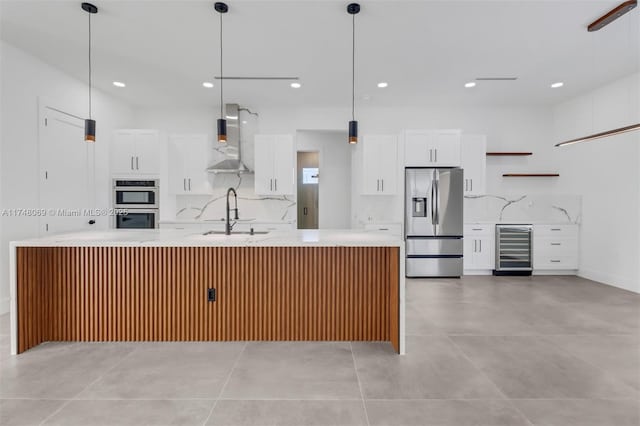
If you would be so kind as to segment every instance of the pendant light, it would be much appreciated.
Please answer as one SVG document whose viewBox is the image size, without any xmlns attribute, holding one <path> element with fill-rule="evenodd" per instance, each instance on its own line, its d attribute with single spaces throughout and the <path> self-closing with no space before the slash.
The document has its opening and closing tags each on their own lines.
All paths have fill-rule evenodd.
<svg viewBox="0 0 640 426">
<path fill-rule="evenodd" d="M 95 142 L 96 130 L 96 122 L 92 118 L 92 78 L 91 55 L 91 14 L 98 14 L 98 9 L 95 5 L 88 3 L 82 3 L 81 6 L 84 11 L 88 13 L 88 63 L 89 85 L 89 118 L 85 120 L 85 141 L 90 142 Z"/>
<path fill-rule="evenodd" d="M 355 15 L 360 12 L 360 5 L 357 3 L 352 3 L 347 6 L 347 11 L 352 17 L 352 119 L 349 123 L 349 138 L 348 140 L 350 144 L 356 144 L 358 140 L 358 123 L 355 119 Z"/>
<path fill-rule="evenodd" d="M 228 12 L 228 5 L 222 2 L 216 2 L 214 6 L 220 17 L 220 117 L 217 121 L 217 138 L 219 143 L 227 143 L 227 137 L 226 120 L 224 116 L 223 89 L 224 80 L 223 73 L 223 30 L 222 26 L 223 22 L 222 15 Z"/>
</svg>

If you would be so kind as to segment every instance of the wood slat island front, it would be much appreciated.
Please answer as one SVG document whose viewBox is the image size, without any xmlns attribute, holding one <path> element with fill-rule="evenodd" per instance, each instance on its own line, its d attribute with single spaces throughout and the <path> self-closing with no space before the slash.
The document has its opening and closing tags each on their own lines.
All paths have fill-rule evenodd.
<svg viewBox="0 0 640 426">
<path fill-rule="evenodd" d="M 389 341 L 400 352 L 400 247 L 183 247 L 17 246 L 15 250 L 16 312 L 16 352 L 20 353 L 45 341 L 214 341 L 259 340 Z M 215 289 L 215 301 L 210 300 L 210 289 Z"/>
</svg>

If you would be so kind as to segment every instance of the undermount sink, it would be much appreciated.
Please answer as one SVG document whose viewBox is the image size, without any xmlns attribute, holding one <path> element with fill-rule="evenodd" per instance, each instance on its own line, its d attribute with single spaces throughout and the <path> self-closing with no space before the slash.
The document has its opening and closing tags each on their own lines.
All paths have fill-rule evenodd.
<svg viewBox="0 0 640 426">
<path fill-rule="evenodd" d="M 267 234 L 270 232 L 268 231 L 260 231 L 248 232 L 250 231 L 234 232 L 232 230 L 231 235 L 262 235 Z M 203 235 L 226 235 L 225 231 L 208 231 L 202 234 Z"/>
</svg>

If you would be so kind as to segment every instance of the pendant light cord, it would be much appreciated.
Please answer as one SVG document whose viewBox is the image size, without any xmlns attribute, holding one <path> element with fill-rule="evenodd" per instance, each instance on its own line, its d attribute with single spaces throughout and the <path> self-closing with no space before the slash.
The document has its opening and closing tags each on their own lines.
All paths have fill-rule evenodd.
<svg viewBox="0 0 640 426">
<path fill-rule="evenodd" d="M 352 16 L 352 120 L 355 121 L 355 13 Z"/>
<path fill-rule="evenodd" d="M 220 17 L 220 118 L 224 120 L 223 111 L 223 86 L 224 82 L 223 75 L 223 27 L 222 29 L 223 22 L 222 13 L 219 13 Z"/>
<path fill-rule="evenodd" d="M 92 77 L 91 54 L 91 37 L 92 39 L 91 32 L 91 13 L 88 13 L 88 33 L 89 37 L 88 58 L 89 80 L 89 119 L 92 119 Z"/>
</svg>

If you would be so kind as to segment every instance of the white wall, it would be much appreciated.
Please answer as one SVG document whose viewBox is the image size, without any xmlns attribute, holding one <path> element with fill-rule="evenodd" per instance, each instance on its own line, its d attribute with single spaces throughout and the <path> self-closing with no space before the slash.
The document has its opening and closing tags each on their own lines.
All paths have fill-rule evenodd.
<svg viewBox="0 0 640 426">
<path fill-rule="evenodd" d="M 4 208 L 39 208 L 38 190 L 39 186 L 38 153 L 38 99 L 46 99 L 51 105 L 82 117 L 86 115 L 88 87 L 83 83 L 69 76 L 21 50 L 0 41 L 0 55 L 2 59 L 0 73 L 2 124 L 0 146 L 1 159 L 0 206 Z M 110 202 L 109 155 L 108 147 L 113 129 L 130 126 L 131 108 L 125 104 L 94 90 L 93 110 L 97 125 L 97 141 L 95 146 L 97 206 L 108 206 Z M 0 239 L 0 313 L 8 311 L 8 245 L 10 241 L 38 236 L 38 219 L 23 217 L 1 217 Z M 99 223 L 106 227 L 109 219 L 104 217 Z"/>
<path fill-rule="evenodd" d="M 584 277 L 640 293 L 640 188 L 640 132 L 636 131 L 593 141 L 557 148 L 554 152 L 561 166 L 561 185 L 565 191 L 583 193 L 583 213 L 581 233 L 579 274 Z M 640 122 L 640 74 L 634 74 L 554 107 L 554 141 L 562 141 Z"/>
<path fill-rule="evenodd" d="M 319 151 L 319 171 L 320 175 L 319 194 L 319 229 L 341 229 L 350 228 L 351 196 L 351 148 L 345 141 L 347 137 L 347 131 L 317 131 L 298 131 L 296 137 L 296 151 Z"/>
</svg>

